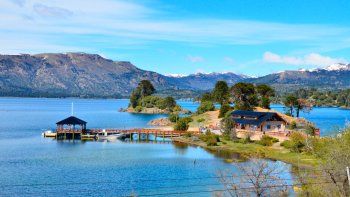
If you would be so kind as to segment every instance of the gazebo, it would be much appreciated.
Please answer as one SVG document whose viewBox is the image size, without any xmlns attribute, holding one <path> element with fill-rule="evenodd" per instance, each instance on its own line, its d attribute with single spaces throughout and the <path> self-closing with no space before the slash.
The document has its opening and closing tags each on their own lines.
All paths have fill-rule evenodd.
<svg viewBox="0 0 350 197">
<path fill-rule="evenodd" d="M 67 137 L 70 138 L 75 139 L 75 134 L 79 134 L 77 135 L 81 136 L 81 134 L 86 132 L 86 126 L 87 122 L 78 118 L 74 116 L 71 116 L 67 118 L 56 123 L 57 127 L 56 132 L 56 138 L 58 139 L 63 136 L 61 135 L 63 134 L 65 140 Z M 78 128 L 75 127 L 78 126 Z"/>
</svg>

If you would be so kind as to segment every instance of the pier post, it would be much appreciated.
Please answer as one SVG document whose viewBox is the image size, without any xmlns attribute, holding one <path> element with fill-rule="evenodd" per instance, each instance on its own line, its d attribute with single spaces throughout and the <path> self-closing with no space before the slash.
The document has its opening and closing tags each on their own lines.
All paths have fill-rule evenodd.
<svg viewBox="0 0 350 197">
<path fill-rule="evenodd" d="M 138 133 L 138 141 L 140 141 L 140 136 L 141 138 L 140 132 L 139 130 Z"/>
<path fill-rule="evenodd" d="M 165 139 L 165 131 L 163 131 L 163 142 Z"/>
</svg>

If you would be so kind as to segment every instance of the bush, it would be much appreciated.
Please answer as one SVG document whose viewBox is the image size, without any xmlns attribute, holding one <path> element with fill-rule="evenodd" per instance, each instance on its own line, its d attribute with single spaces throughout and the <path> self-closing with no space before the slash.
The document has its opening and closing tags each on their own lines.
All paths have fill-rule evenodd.
<svg viewBox="0 0 350 197">
<path fill-rule="evenodd" d="M 194 120 L 190 117 L 189 116 L 181 118 L 181 119 L 187 123 L 189 123 L 193 121 Z"/>
<path fill-rule="evenodd" d="M 289 126 L 289 130 L 290 128 L 292 130 L 297 128 L 297 123 L 294 121 L 293 120 Z"/>
<path fill-rule="evenodd" d="M 197 110 L 197 113 L 200 114 L 204 113 L 208 111 L 212 111 L 215 110 L 215 106 L 214 106 L 213 102 L 209 101 L 203 101 L 205 102 L 201 102 L 201 103 Z"/>
<path fill-rule="evenodd" d="M 207 141 L 207 146 L 217 146 L 217 142 L 218 142 L 216 138 L 210 137 Z"/>
<path fill-rule="evenodd" d="M 250 139 L 250 136 L 247 136 L 247 137 L 239 139 L 237 142 L 240 143 L 245 144 L 254 142 Z"/>
<path fill-rule="evenodd" d="M 220 139 L 218 135 L 214 134 L 209 131 L 208 130 L 205 134 L 201 134 L 199 137 L 201 140 L 207 143 L 207 146 L 216 146 L 219 141 L 220 143 Z"/>
<path fill-rule="evenodd" d="M 192 133 L 190 132 L 186 132 L 185 135 L 185 137 L 192 137 Z"/>
<path fill-rule="evenodd" d="M 305 129 L 305 133 L 311 136 L 315 136 L 316 131 L 316 127 L 312 125 L 308 124 Z"/>
<path fill-rule="evenodd" d="M 182 110 L 180 106 L 178 105 L 177 105 L 173 108 L 173 112 L 178 112 Z"/>
<path fill-rule="evenodd" d="M 168 118 L 169 120 L 170 121 L 174 123 L 178 121 L 180 118 L 178 114 L 173 113 L 171 114 L 170 114 Z"/>
<path fill-rule="evenodd" d="M 181 131 L 187 131 L 189 127 L 189 124 L 188 123 L 192 121 L 189 121 L 193 119 L 189 117 L 184 117 L 186 118 L 180 118 L 177 122 L 174 127 L 174 130 Z"/>
<path fill-rule="evenodd" d="M 265 146 L 270 146 L 279 141 L 278 139 L 271 137 L 267 135 L 263 135 L 261 139 L 255 143 Z"/>
<path fill-rule="evenodd" d="M 141 112 L 143 110 L 142 106 L 136 106 L 134 110 L 137 112 Z"/>
<path fill-rule="evenodd" d="M 302 133 L 298 132 L 293 132 L 290 137 L 290 140 L 287 140 L 281 143 L 281 146 L 285 146 L 284 147 L 289 149 L 293 152 L 302 152 L 305 145 L 306 138 Z"/>
<path fill-rule="evenodd" d="M 205 119 L 204 118 L 200 118 L 196 120 L 198 121 L 196 122 L 200 123 L 205 121 Z"/>
<path fill-rule="evenodd" d="M 292 142 L 290 140 L 286 140 L 282 142 L 281 143 L 280 145 L 288 149 L 291 149 L 292 147 Z"/>
</svg>

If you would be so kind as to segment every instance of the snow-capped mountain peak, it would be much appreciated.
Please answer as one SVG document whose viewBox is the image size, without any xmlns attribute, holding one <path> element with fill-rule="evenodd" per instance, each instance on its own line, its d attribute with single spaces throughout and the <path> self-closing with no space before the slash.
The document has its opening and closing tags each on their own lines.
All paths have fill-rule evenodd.
<svg viewBox="0 0 350 197">
<path fill-rule="evenodd" d="M 337 64 L 333 64 L 328 66 L 324 68 L 324 70 L 331 71 L 337 71 L 346 70 L 350 70 L 350 64 L 338 63 Z"/>
</svg>

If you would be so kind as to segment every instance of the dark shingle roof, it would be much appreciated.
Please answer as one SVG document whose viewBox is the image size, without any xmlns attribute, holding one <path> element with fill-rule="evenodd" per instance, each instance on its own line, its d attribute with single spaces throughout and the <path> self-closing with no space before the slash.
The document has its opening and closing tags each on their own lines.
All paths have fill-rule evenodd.
<svg viewBox="0 0 350 197">
<path fill-rule="evenodd" d="M 271 112 L 260 112 L 248 111 L 240 110 L 236 110 L 231 113 L 234 122 L 240 124 L 244 124 L 255 125 L 259 126 L 265 121 L 275 117 L 275 118 L 279 120 L 284 121 L 277 113 Z"/>
<path fill-rule="evenodd" d="M 74 116 L 71 116 L 67 118 L 56 123 L 57 124 L 63 125 L 64 124 L 75 125 L 79 125 L 86 124 L 87 122 L 78 118 Z"/>
</svg>

